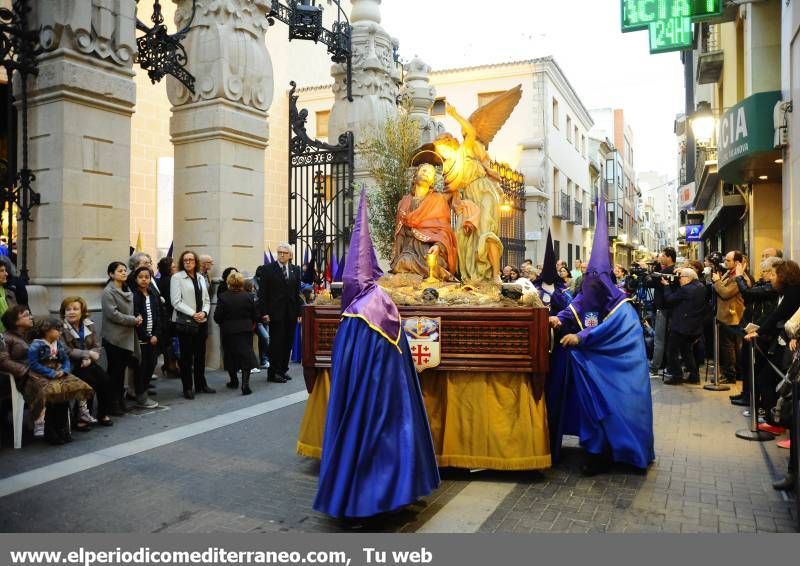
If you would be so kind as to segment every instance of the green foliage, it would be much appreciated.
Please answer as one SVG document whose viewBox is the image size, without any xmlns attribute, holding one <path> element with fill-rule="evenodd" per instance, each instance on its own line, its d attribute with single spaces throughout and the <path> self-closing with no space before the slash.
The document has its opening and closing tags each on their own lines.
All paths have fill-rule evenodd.
<svg viewBox="0 0 800 566">
<path fill-rule="evenodd" d="M 389 119 L 375 130 L 362 147 L 363 154 L 370 166 L 370 173 L 377 184 L 368 191 L 368 199 L 371 235 L 378 255 L 387 260 L 392 256 L 396 212 L 398 204 L 402 197 L 409 192 L 413 176 L 411 161 L 420 144 L 420 133 L 418 124 L 410 118 L 406 109 L 400 108 L 397 117 Z"/>
</svg>

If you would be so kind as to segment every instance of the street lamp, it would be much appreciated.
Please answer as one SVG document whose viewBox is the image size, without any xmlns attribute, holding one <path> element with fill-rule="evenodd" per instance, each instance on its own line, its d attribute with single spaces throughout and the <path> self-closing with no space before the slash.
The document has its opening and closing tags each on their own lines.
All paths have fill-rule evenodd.
<svg viewBox="0 0 800 566">
<path fill-rule="evenodd" d="M 711 105 L 706 101 L 702 101 L 698 103 L 696 112 L 690 117 L 690 125 L 696 142 L 698 146 L 705 147 L 711 146 L 716 128 L 716 121 L 712 112 Z"/>
</svg>

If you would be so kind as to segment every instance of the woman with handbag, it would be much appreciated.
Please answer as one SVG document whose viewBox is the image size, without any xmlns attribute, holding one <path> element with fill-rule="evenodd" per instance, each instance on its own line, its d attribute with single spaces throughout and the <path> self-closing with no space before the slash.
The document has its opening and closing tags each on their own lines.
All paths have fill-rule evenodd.
<svg viewBox="0 0 800 566">
<path fill-rule="evenodd" d="M 109 415 L 118 415 L 120 411 L 114 404 L 110 377 L 99 363 L 103 353 L 94 330 L 94 322 L 88 318 L 88 305 L 82 297 L 72 296 L 63 300 L 60 309 L 60 315 L 63 322 L 62 331 L 62 339 L 66 347 L 67 354 L 73 363 L 72 373 L 94 389 L 98 401 L 97 420 L 101 426 L 112 426 L 113 423 Z M 82 404 L 78 421 L 85 423 L 89 421 Z M 82 428 L 79 423 L 78 428 Z"/>
<path fill-rule="evenodd" d="M 192 251 L 184 251 L 179 258 L 178 271 L 172 277 L 170 283 L 170 292 L 171 302 L 174 309 L 173 316 L 174 327 L 180 343 L 180 370 L 183 388 L 183 394 L 186 399 L 194 399 L 195 392 L 216 393 L 216 391 L 208 386 L 205 376 L 206 341 L 208 333 L 208 315 L 210 311 L 210 298 L 205 279 L 198 274 L 199 260 L 197 254 Z"/>
<path fill-rule="evenodd" d="M 103 317 L 102 330 L 102 343 L 108 359 L 108 373 L 111 379 L 117 409 L 116 413 L 120 414 L 125 410 L 124 394 L 125 372 L 127 367 L 134 364 L 138 356 L 138 344 L 136 338 L 135 328 L 142 323 L 142 318 L 134 315 L 133 304 L 133 294 L 127 286 L 128 269 L 123 262 L 116 261 L 109 264 L 107 270 L 109 279 L 103 291 L 101 300 Z"/>
<path fill-rule="evenodd" d="M 259 317 L 254 297 L 244 290 L 244 278 L 242 274 L 234 270 L 228 276 L 226 281 L 227 291 L 217 295 L 218 301 L 213 318 L 219 325 L 221 330 L 225 367 L 230 377 L 227 387 L 233 389 L 237 388 L 239 384 L 237 372 L 241 370 L 242 376 L 241 388 L 243 395 L 248 395 L 252 392 L 249 385 L 250 372 L 259 365 L 253 350 L 253 329 Z"/>
</svg>

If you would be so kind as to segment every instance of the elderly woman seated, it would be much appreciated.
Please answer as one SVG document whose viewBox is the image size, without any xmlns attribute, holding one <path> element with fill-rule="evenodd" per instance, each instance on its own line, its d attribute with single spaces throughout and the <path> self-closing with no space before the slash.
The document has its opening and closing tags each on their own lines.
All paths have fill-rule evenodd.
<svg viewBox="0 0 800 566">
<path fill-rule="evenodd" d="M 68 425 L 68 402 L 72 400 L 87 400 L 94 394 L 92 388 L 78 378 L 62 370 L 47 372 L 47 376 L 29 368 L 29 334 L 33 329 L 33 319 L 29 310 L 20 304 L 9 308 L 1 317 L 6 330 L 0 342 L 0 370 L 11 374 L 15 381 L 36 421 L 34 432 L 34 436 L 44 436 L 49 443 L 57 445 L 72 441 Z M 54 331 L 42 337 L 47 344 L 55 343 L 57 351 L 58 336 Z"/>
<path fill-rule="evenodd" d="M 74 296 L 63 299 L 60 309 L 60 314 L 63 322 L 62 331 L 62 338 L 73 367 L 72 373 L 95 389 L 98 403 L 97 422 L 88 414 L 88 408 L 82 403 L 79 420 L 84 426 L 88 423 L 96 422 L 103 426 L 113 426 L 110 415 L 120 416 L 120 409 L 114 403 L 110 377 L 99 363 L 102 356 L 102 348 L 92 320 L 89 317 L 87 302 L 81 297 Z"/>
</svg>

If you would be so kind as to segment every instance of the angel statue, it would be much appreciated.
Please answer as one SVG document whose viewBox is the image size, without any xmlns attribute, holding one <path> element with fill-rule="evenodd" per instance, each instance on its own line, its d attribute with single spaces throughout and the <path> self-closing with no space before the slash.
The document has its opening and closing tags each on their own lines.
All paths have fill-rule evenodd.
<svg viewBox="0 0 800 566">
<path fill-rule="evenodd" d="M 453 208 L 457 215 L 457 236 L 459 266 L 462 278 L 466 280 L 491 280 L 500 284 L 500 264 L 503 248 L 502 242 L 498 236 L 501 203 L 503 196 L 499 175 L 491 168 L 486 148 L 509 117 L 521 98 L 521 85 L 517 85 L 477 110 L 466 120 L 448 103 L 445 109 L 462 127 L 463 142 L 459 143 L 457 139 L 448 133 L 442 134 L 433 141 L 436 152 L 443 160 L 443 173 L 447 191 L 463 195 L 463 199 L 453 198 Z"/>
</svg>

